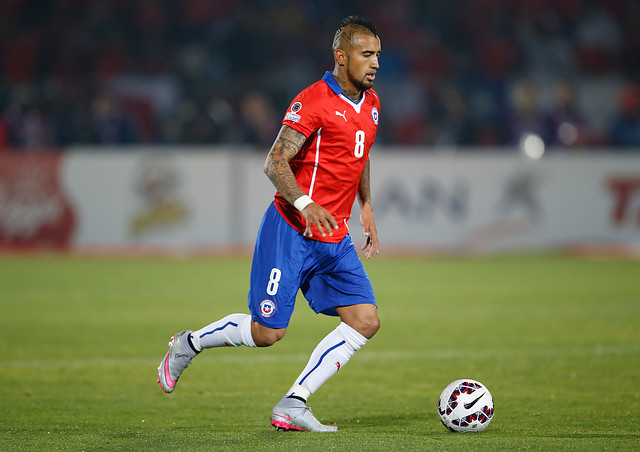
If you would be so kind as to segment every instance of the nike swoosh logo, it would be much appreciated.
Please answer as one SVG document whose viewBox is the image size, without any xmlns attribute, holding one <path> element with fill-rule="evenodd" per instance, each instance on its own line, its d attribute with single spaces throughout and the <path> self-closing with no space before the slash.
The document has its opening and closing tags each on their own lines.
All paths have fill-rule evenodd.
<svg viewBox="0 0 640 452">
<path fill-rule="evenodd" d="M 287 421 L 291 420 L 291 419 L 290 415 L 285 416 L 275 413 L 273 413 L 274 415 L 279 417 Z"/>
<path fill-rule="evenodd" d="M 465 403 L 464 406 L 465 409 L 469 409 L 473 407 L 478 401 L 478 400 L 484 396 L 484 393 L 482 394 L 474 400 L 468 403 Z"/>
<path fill-rule="evenodd" d="M 165 375 L 165 379 L 167 383 L 168 386 L 172 388 L 175 386 L 176 382 L 172 380 L 169 372 L 168 361 L 169 360 L 167 356 L 167 360 L 166 358 L 165 363 L 164 369 Z"/>
</svg>

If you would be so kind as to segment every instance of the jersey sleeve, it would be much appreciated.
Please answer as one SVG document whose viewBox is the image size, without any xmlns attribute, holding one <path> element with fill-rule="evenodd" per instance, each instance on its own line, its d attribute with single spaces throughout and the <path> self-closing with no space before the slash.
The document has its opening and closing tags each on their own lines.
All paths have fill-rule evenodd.
<svg viewBox="0 0 640 452">
<path fill-rule="evenodd" d="M 295 97 L 285 115 L 282 124 L 290 127 L 303 134 L 308 138 L 321 127 L 320 120 L 320 103 L 314 93 L 314 85 Z"/>
</svg>

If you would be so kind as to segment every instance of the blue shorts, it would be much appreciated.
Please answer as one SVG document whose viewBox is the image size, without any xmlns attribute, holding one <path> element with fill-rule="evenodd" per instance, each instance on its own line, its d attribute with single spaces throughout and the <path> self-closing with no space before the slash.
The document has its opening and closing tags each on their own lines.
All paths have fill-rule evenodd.
<svg viewBox="0 0 640 452">
<path fill-rule="evenodd" d="M 372 286 L 349 234 L 340 243 L 325 243 L 305 237 L 294 229 L 285 221 L 272 203 L 265 213 L 257 237 L 253 258 L 248 303 L 253 320 L 264 326 L 272 328 L 286 328 L 293 313 L 297 293 L 300 289 L 314 312 L 337 316 L 336 307 L 367 303 L 376 305 Z"/>
</svg>

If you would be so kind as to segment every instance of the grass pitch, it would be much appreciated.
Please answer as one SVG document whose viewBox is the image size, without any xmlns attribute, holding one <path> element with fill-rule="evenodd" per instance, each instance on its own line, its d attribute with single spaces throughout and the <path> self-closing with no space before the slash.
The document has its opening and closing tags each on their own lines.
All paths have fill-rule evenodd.
<svg viewBox="0 0 640 452">
<path fill-rule="evenodd" d="M 365 263 L 377 295 L 382 326 L 377 336 L 309 400 L 319 420 L 340 426 L 338 434 L 277 433 L 268 423 L 271 409 L 304 366 L 313 347 L 336 325 L 336 319 L 315 315 L 301 297 L 286 337 L 271 349 L 208 349 L 185 371 L 174 394 L 164 394 L 156 382 L 156 368 L 167 349 L 168 337 L 182 329 L 197 329 L 231 312 L 245 312 L 250 259 L 96 259 L 47 256 L 0 257 L 0 336 L 2 345 L 0 399 L 0 450 L 506 450 L 511 449 L 640 450 L 640 262 L 584 260 L 554 256 L 399 260 L 382 256 Z M 440 424 L 435 407 L 440 392 L 451 380 L 470 377 L 485 383 L 493 395 L 497 412 L 490 426 L 481 434 L 451 434 Z"/>
</svg>

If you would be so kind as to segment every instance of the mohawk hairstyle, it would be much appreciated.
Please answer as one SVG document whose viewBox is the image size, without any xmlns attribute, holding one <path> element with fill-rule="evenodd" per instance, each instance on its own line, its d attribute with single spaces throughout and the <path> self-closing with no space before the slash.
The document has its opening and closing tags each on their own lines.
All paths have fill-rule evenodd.
<svg viewBox="0 0 640 452">
<path fill-rule="evenodd" d="M 366 30 L 371 33 L 376 37 L 378 37 L 377 29 L 373 23 L 366 19 L 358 15 L 352 15 L 344 18 L 340 24 L 338 29 L 334 37 L 333 46 L 334 52 L 339 47 L 340 39 L 344 36 L 349 41 L 351 40 L 353 33 L 349 33 L 344 29 L 350 26 Z"/>
<path fill-rule="evenodd" d="M 377 31 L 375 25 L 366 19 L 358 15 L 352 15 L 344 18 L 339 26 L 339 30 L 340 29 L 348 25 L 358 25 L 367 29 L 377 37 L 378 36 Z"/>
</svg>

